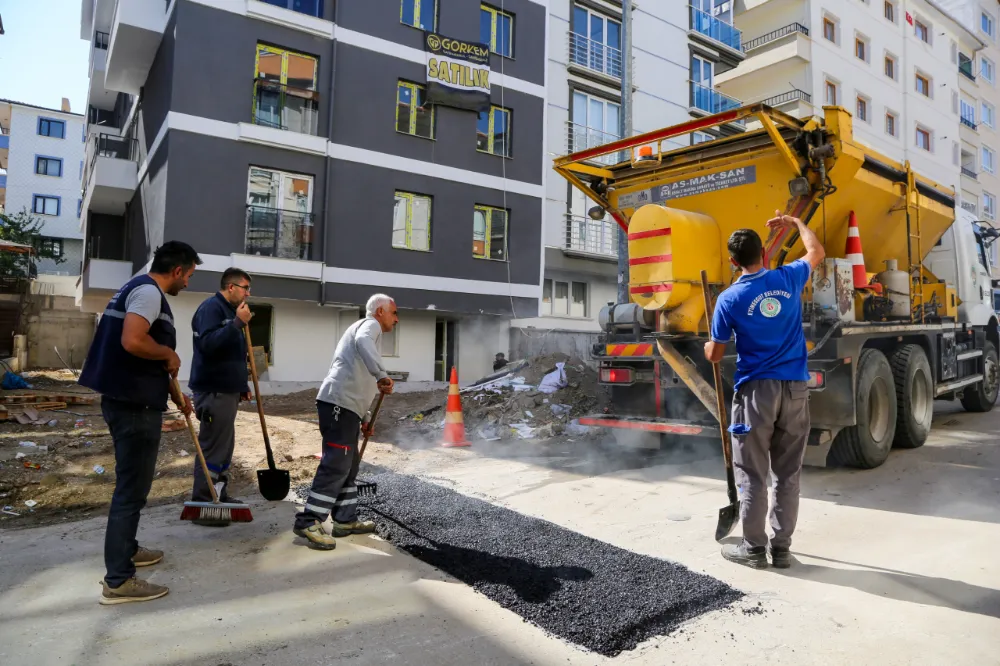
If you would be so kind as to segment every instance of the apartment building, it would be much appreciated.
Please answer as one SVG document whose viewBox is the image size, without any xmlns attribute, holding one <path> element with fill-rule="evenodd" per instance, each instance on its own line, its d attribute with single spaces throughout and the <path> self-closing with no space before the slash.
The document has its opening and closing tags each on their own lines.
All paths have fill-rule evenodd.
<svg viewBox="0 0 1000 666">
<path fill-rule="evenodd" d="M 633 7 L 632 26 L 624 25 L 621 0 L 550 0 L 548 10 L 549 57 L 548 62 L 544 276 L 539 317 L 528 317 L 519 312 L 515 323 L 529 340 L 544 334 L 550 342 L 554 333 L 593 333 L 600 330 L 596 317 L 603 306 L 617 299 L 618 226 L 610 217 L 595 220 L 588 217 L 589 200 L 551 171 L 553 157 L 619 140 L 626 128 L 622 99 L 622 77 L 626 67 L 632 69 L 631 133 L 639 134 L 740 106 L 740 101 L 715 90 L 714 79 L 744 60 L 739 30 L 732 25 L 732 2 L 728 0 L 695 0 L 686 6 L 667 2 L 646 3 Z M 631 30 L 632 60 L 623 55 L 626 32 Z M 745 131 L 741 125 L 727 125 L 717 131 L 728 134 Z M 715 134 L 697 134 L 696 142 L 714 138 Z M 613 164 L 615 155 L 600 160 Z"/>
<path fill-rule="evenodd" d="M 53 109 L 0 98 L 0 210 L 13 214 L 26 210 L 41 222 L 42 244 L 61 260 L 43 259 L 35 262 L 39 275 L 56 275 L 73 276 L 80 275 L 83 243 L 80 228 L 81 202 L 80 189 L 84 152 L 84 116 L 71 113 L 68 100 L 64 99 L 60 109 Z"/>
<path fill-rule="evenodd" d="M 320 0 L 81 0 L 81 38 L 92 42 L 83 217 L 86 259 L 77 294 L 81 307 L 100 312 L 110 294 L 133 275 L 146 269 L 154 248 L 169 238 L 190 242 L 204 259 L 188 290 L 171 301 L 182 333 L 200 301 L 217 289 L 221 271 L 236 265 L 253 275 L 251 334 L 267 353 L 267 379 L 277 382 L 315 382 L 323 377 L 340 333 L 356 320 L 367 296 L 380 290 L 394 296 L 400 309 L 400 326 L 382 342 L 388 368 L 412 381 L 443 380 L 454 365 L 465 382 L 491 372 L 494 353 L 508 351 L 510 322 L 515 313 L 537 312 L 541 288 L 545 77 L 545 3 L 538 0 L 389 0 L 361 3 Z M 180 335 L 181 377 L 189 366 L 191 336 Z"/>
<path fill-rule="evenodd" d="M 747 57 L 742 64 L 716 81 L 719 88 L 748 102 L 762 101 L 798 117 L 819 114 L 823 105 L 841 105 L 853 113 L 855 138 L 896 161 L 907 161 L 924 176 L 960 192 L 962 156 L 961 113 L 962 88 L 959 57 L 962 52 L 971 57 L 984 47 L 980 39 L 963 24 L 944 11 L 935 0 L 743 0 L 737 3 L 735 25 L 745 34 L 743 47 Z"/>
</svg>

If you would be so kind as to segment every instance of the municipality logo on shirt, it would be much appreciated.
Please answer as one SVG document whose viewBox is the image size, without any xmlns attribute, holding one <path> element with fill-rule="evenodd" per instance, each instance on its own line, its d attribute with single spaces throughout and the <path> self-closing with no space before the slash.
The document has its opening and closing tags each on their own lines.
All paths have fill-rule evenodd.
<svg viewBox="0 0 1000 666">
<path fill-rule="evenodd" d="M 780 302 L 774 298 L 765 298 L 760 305 L 760 313 L 769 318 L 776 316 L 780 312 L 781 308 Z"/>
<path fill-rule="evenodd" d="M 791 293 L 781 290 L 767 291 L 757 296 L 751 303 L 747 312 L 748 316 L 753 316 L 755 309 L 759 308 L 762 315 L 768 318 L 772 318 L 778 315 L 781 310 L 781 303 L 776 297 L 791 299 Z"/>
</svg>

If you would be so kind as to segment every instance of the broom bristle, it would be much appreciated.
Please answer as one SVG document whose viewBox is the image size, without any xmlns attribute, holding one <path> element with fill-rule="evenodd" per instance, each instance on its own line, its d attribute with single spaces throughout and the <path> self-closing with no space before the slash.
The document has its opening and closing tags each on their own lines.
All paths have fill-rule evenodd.
<svg viewBox="0 0 1000 666">
<path fill-rule="evenodd" d="M 184 506 L 180 518 L 182 520 L 194 520 L 199 518 L 200 512 L 200 507 L 194 507 Z"/>
</svg>

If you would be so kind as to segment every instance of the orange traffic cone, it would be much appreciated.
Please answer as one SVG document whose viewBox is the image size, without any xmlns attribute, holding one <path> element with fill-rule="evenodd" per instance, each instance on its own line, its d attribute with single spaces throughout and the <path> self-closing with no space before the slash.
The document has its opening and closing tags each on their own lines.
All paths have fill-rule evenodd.
<svg viewBox="0 0 1000 666">
<path fill-rule="evenodd" d="M 454 366 L 451 371 L 449 389 L 446 408 L 443 439 L 441 443 L 441 447 L 464 447 L 472 445 L 466 438 L 456 369 Z"/>
<path fill-rule="evenodd" d="M 846 257 L 853 265 L 853 281 L 855 289 L 864 289 L 868 287 L 868 283 L 857 219 L 855 213 L 851 211 L 849 217 L 849 225 L 845 251 Z"/>
</svg>

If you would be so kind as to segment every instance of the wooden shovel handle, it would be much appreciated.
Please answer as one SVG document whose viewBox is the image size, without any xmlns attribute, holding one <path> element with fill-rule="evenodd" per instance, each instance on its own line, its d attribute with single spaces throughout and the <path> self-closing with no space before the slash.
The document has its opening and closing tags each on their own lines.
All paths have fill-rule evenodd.
<svg viewBox="0 0 1000 666">
<path fill-rule="evenodd" d="M 721 368 L 720 363 L 712 362 L 720 433 L 722 439 L 724 460 L 727 468 L 732 468 L 732 448 L 730 434 L 728 430 L 728 420 L 726 415 Z M 705 305 L 705 314 L 708 327 L 710 333 L 714 309 L 710 293 L 710 288 L 706 271 L 701 270 L 701 280 Z"/>
<path fill-rule="evenodd" d="M 198 460 L 201 466 L 210 490 L 213 502 L 217 504 L 220 500 L 214 484 L 200 445 L 190 414 L 184 413 L 188 431 L 195 449 Z M 170 387 L 172 398 L 177 405 L 184 405 L 184 398 L 178 380 L 174 376 L 171 380 Z"/>
<path fill-rule="evenodd" d="M 262 431 L 266 452 L 269 469 L 274 470 L 276 468 L 270 443 L 262 401 L 260 394 L 257 374 L 249 325 L 247 324 L 244 329 L 252 381 L 254 389 L 254 395 Z"/>
</svg>

